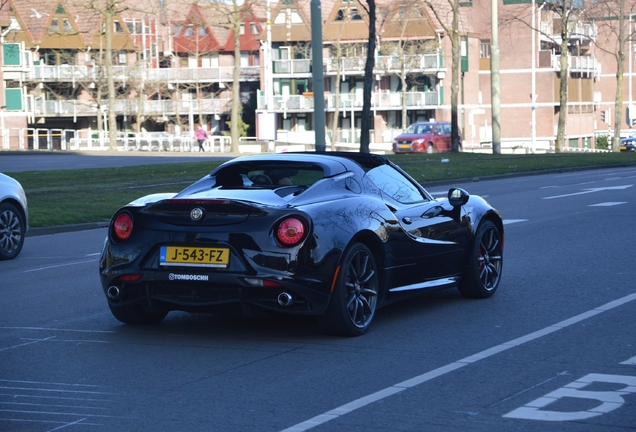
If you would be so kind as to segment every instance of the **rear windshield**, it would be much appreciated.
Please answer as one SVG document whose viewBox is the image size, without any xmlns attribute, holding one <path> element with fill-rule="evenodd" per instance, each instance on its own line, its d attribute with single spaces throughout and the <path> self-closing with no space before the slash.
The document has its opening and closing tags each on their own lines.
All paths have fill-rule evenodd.
<svg viewBox="0 0 636 432">
<path fill-rule="evenodd" d="M 220 170 L 216 174 L 216 182 L 218 186 L 237 188 L 274 188 L 284 186 L 294 186 L 307 187 L 312 185 L 324 177 L 324 170 L 319 166 L 311 164 L 302 164 L 298 165 L 288 164 L 273 164 L 265 166 L 262 163 L 258 165 L 246 164 L 240 164 L 232 165 Z"/>
<path fill-rule="evenodd" d="M 407 134 L 429 134 L 432 128 L 432 125 L 428 124 L 412 124 L 406 129 L 404 133 Z"/>
</svg>

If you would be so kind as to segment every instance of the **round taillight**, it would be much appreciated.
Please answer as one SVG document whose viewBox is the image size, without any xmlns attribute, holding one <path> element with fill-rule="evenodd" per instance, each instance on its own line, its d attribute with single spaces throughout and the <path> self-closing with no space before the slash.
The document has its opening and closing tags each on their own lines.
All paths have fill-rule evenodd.
<svg viewBox="0 0 636 432">
<path fill-rule="evenodd" d="M 133 225 L 133 221 L 131 216 L 127 213 L 120 213 L 115 219 L 113 223 L 113 234 L 116 240 L 120 241 L 124 241 L 128 239 L 132 233 Z"/>
<path fill-rule="evenodd" d="M 305 224 L 299 218 L 289 218 L 282 221 L 278 226 L 277 232 L 276 232 L 278 241 L 286 246 L 294 246 L 302 240 L 305 234 Z"/>
</svg>

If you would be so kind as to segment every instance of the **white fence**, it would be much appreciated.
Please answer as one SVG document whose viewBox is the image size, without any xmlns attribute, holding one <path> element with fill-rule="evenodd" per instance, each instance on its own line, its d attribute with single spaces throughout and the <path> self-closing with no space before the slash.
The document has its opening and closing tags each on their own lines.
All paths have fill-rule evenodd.
<svg viewBox="0 0 636 432">
<path fill-rule="evenodd" d="M 6 128 L 0 130 L 1 149 L 6 150 L 59 150 L 80 151 L 89 150 L 103 151 L 110 150 L 108 132 L 85 130 L 32 128 Z M 146 132 L 144 133 L 118 133 L 116 149 L 120 151 L 161 151 L 184 152 L 198 152 L 199 148 L 191 134 L 170 134 L 163 132 Z M 212 152 L 227 153 L 231 152 L 231 138 L 224 136 L 209 136 L 205 148 L 205 152 Z"/>
</svg>

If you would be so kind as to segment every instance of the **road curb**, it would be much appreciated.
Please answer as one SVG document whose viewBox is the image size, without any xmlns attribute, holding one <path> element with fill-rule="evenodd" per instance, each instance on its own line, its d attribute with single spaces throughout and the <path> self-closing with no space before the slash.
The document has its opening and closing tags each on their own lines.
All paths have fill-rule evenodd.
<svg viewBox="0 0 636 432">
<path fill-rule="evenodd" d="M 54 234 L 87 230 L 101 228 L 106 228 L 109 226 L 109 222 L 93 222 L 91 223 L 87 223 L 67 225 L 46 227 L 38 228 L 29 228 L 28 232 L 26 236 L 30 237 Z"/>
</svg>

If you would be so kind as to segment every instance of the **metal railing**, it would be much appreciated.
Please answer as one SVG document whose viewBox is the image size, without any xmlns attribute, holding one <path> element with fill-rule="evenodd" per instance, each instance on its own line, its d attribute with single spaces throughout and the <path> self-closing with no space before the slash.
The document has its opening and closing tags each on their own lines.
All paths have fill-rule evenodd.
<svg viewBox="0 0 636 432">
<path fill-rule="evenodd" d="M 443 68 L 439 54 L 425 54 L 421 55 L 393 56 L 380 56 L 376 57 L 374 70 L 378 72 L 396 72 L 402 70 L 403 66 L 406 71 L 411 72 L 420 72 L 429 71 L 434 72 Z M 354 57 L 340 58 L 328 57 L 323 60 L 325 73 L 332 74 L 336 73 L 340 66 L 340 72 L 345 74 L 350 73 L 363 73 L 365 68 L 366 58 L 362 57 Z M 312 71 L 312 64 L 310 59 L 285 59 L 285 60 L 273 60 L 273 71 L 274 75 L 310 74 Z"/>
<path fill-rule="evenodd" d="M 597 58 L 593 56 L 575 56 L 567 55 L 570 74 L 571 73 L 578 73 L 599 74 L 599 64 Z M 560 70 L 560 63 L 561 55 L 552 54 L 552 68 L 556 71 Z"/>
<path fill-rule="evenodd" d="M 231 82 L 233 78 L 233 66 L 221 67 L 173 68 L 143 68 L 137 65 L 130 66 L 113 66 L 113 75 L 117 81 L 130 82 L 134 81 L 139 82 L 145 81 L 150 82 L 169 82 L 173 84 L 181 82 Z M 88 84 L 106 80 L 106 73 L 104 67 L 93 65 L 66 65 L 52 66 L 39 64 L 30 66 L 25 75 L 25 81 L 59 81 L 84 82 Z M 240 81 L 255 81 L 260 80 L 261 66 L 241 66 L 240 71 Z"/>
<path fill-rule="evenodd" d="M 231 98 L 217 99 L 174 100 L 168 99 L 161 100 L 117 99 L 114 104 L 117 115 L 130 114 L 139 114 L 159 116 L 210 114 L 225 114 L 231 111 Z M 33 99 L 33 111 L 34 115 L 49 117 L 72 116 L 94 116 L 103 114 L 108 108 L 108 100 L 103 100 L 99 102 L 90 100 L 53 100 Z"/>
<path fill-rule="evenodd" d="M 314 105 L 314 99 L 313 95 L 309 96 L 301 95 L 290 95 L 288 96 L 276 95 L 273 98 L 274 105 L 272 110 L 276 112 L 313 110 Z M 340 110 L 361 110 L 363 103 L 362 94 L 343 93 L 338 97 L 334 94 L 329 94 L 325 96 L 327 110 L 333 110 L 338 106 Z M 437 91 L 427 91 L 425 92 L 410 92 L 406 93 L 405 106 L 410 109 L 437 107 L 436 106 L 440 105 L 439 94 Z M 398 109 L 402 107 L 402 92 L 381 91 L 372 93 L 372 101 L 371 105 L 372 109 Z M 258 110 L 264 110 L 266 106 L 266 99 L 263 94 L 259 94 L 257 101 Z"/>
</svg>

